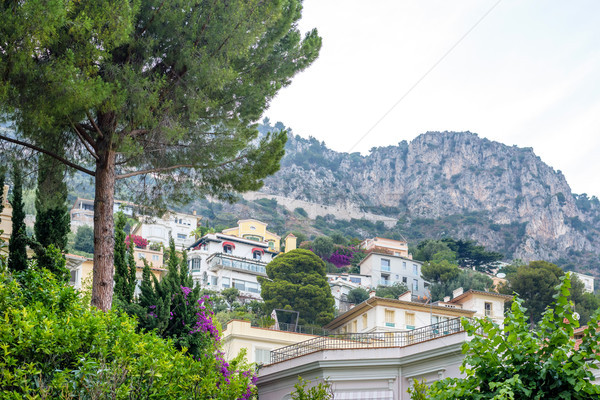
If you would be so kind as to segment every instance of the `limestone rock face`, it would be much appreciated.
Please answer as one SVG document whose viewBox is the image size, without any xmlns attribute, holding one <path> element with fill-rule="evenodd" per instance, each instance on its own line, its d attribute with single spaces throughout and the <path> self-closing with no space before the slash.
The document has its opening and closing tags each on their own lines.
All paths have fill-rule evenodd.
<svg viewBox="0 0 600 400">
<path fill-rule="evenodd" d="M 596 198 L 573 194 L 562 173 L 545 164 L 530 148 L 519 148 L 488 140 L 469 132 L 427 132 L 408 143 L 404 141 L 395 146 L 373 148 L 368 156 L 335 152 L 313 138 L 307 140 L 290 135 L 281 171 L 267 179 L 261 192 L 341 209 L 356 210 L 412 221 L 427 219 L 439 220 L 457 215 L 474 215 L 478 223 L 454 225 L 452 234 L 477 240 L 488 247 L 510 249 L 508 256 L 525 260 L 567 258 L 578 252 L 600 252 L 600 204 Z M 516 232 L 509 241 L 506 233 L 509 228 Z M 442 236 L 451 232 L 438 232 Z"/>
</svg>

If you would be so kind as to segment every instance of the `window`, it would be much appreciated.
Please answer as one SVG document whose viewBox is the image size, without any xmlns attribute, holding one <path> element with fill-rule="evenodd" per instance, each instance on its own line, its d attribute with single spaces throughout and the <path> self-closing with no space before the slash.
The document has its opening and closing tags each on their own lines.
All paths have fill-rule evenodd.
<svg viewBox="0 0 600 400">
<path fill-rule="evenodd" d="M 221 286 L 224 288 L 229 288 L 230 286 L 230 278 L 225 278 L 225 277 L 221 279 Z"/>
<path fill-rule="evenodd" d="M 200 270 L 201 268 L 201 259 L 199 258 L 195 258 L 191 260 L 191 269 L 194 270 Z"/>
<path fill-rule="evenodd" d="M 253 258 L 256 260 L 261 260 L 262 256 L 262 253 L 259 251 L 254 251 L 253 254 Z"/>
<path fill-rule="evenodd" d="M 185 234 L 178 233 L 177 236 L 178 239 L 186 239 L 187 237 L 187 235 Z"/>
<path fill-rule="evenodd" d="M 419 271 L 418 273 L 418 266 L 417 264 L 413 264 L 413 275 L 418 275 Z"/>
<path fill-rule="evenodd" d="M 358 320 L 354 320 L 352 324 L 352 332 L 356 333 L 358 332 L 357 321 Z"/>
<path fill-rule="evenodd" d="M 262 349 L 259 348 L 255 349 L 255 362 L 258 364 L 266 364 L 270 363 L 271 359 L 271 351 L 267 349 Z"/>
<path fill-rule="evenodd" d="M 388 327 L 395 327 L 395 314 L 394 310 L 387 310 L 386 308 L 385 313 L 385 326 Z"/>
<path fill-rule="evenodd" d="M 412 289 L 415 293 L 416 292 L 419 290 L 419 281 L 417 279 L 413 279 Z"/>
<path fill-rule="evenodd" d="M 145 259 L 146 257 L 145 253 L 138 253 L 138 258 L 141 259 Z"/>
<path fill-rule="evenodd" d="M 224 246 L 223 247 L 223 252 L 227 254 L 232 254 L 232 246 L 230 245 L 226 245 Z"/>
<path fill-rule="evenodd" d="M 152 260 L 155 261 L 159 261 L 159 255 L 152 255 Z"/>
<path fill-rule="evenodd" d="M 485 316 L 491 317 L 492 315 L 492 303 L 488 302 L 485 302 L 484 307 L 485 305 Z"/>
<path fill-rule="evenodd" d="M 402 277 L 402 282 L 406 284 L 407 284 L 407 277 Z"/>
<path fill-rule="evenodd" d="M 78 271 L 76 270 L 71 270 L 70 273 L 70 283 L 72 284 L 76 284 L 77 282 L 78 275 Z"/>
<path fill-rule="evenodd" d="M 246 289 L 245 281 L 235 280 L 233 280 L 233 287 L 236 288 L 241 291 L 245 291 Z"/>
<path fill-rule="evenodd" d="M 363 329 L 366 329 L 368 324 L 368 318 L 367 313 L 364 313 L 362 316 L 362 325 Z"/>
<path fill-rule="evenodd" d="M 361 278 L 354 277 L 350 277 L 350 282 L 357 283 L 357 284 L 361 284 Z"/>
<path fill-rule="evenodd" d="M 211 276 L 211 285 L 213 286 L 217 286 L 218 284 L 218 278 L 215 276 Z"/>
<path fill-rule="evenodd" d="M 406 312 L 405 315 L 406 329 L 415 329 L 415 314 L 413 313 Z"/>
<path fill-rule="evenodd" d="M 384 271 L 390 271 L 390 260 L 388 259 L 381 259 L 381 270 Z"/>
<path fill-rule="evenodd" d="M 260 291 L 259 285 L 258 283 L 250 282 L 246 282 L 246 291 L 253 293 L 259 293 Z"/>
<path fill-rule="evenodd" d="M 406 262 L 403 262 L 402 265 L 403 265 L 403 269 L 406 270 L 407 264 L 406 266 Z"/>
</svg>

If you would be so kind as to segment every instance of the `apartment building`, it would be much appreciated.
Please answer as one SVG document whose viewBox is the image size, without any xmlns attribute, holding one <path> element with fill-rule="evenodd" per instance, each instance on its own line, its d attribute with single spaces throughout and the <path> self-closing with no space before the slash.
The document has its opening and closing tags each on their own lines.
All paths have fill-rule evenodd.
<svg viewBox="0 0 600 400">
<path fill-rule="evenodd" d="M 361 275 L 371 276 L 371 287 L 384 286 L 391 286 L 397 284 L 404 284 L 414 295 L 422 298 L 429 297 L 428 284 L 421 276 L 421 272 L 422 262 L 417 261 L 407 257 L 399 255 L 395 255 L 388 252 L 383 253 L 372 251 L 359 263 Z"/>
</svg>

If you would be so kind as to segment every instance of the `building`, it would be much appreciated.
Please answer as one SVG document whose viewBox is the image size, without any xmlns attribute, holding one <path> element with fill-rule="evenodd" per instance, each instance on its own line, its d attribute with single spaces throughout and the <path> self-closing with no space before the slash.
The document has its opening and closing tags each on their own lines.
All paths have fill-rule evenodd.
<svg viewBox="0 0 600 400">
<path fill-rule="evenodd" d="M 266 265 L 278 254 L 268 243 L 219 233 L 205 235 L 193 244 L 188 253 L 188 259 L 190 271 L 195 284 L 208 289 L 219 291 L 233 286 L 239 290 L 242 298 L 255 299 L 260 299 L 260 285 L 257 280 L 258 276 L 266 277 Z"/>
<path fill-rule="evenodd" d="M 368 252 L 375 252 L 385 254 L 389 254 L 404 257 L 412 260 L 412 255 L 408 251 L 408 245 L 406 241 L 401 241 L 390 239 L 376 237 L 372 239 L 367 239 L 363 241 L 360 245 L 360 247 Z"/>
<path fill-rule="evenodd" d="M 9 188 L 6 184 L 2 189 L 3 191 L 2 201 L 3 209 L 0 215 L 0 232 L 0 238 L 8 241 L 12 232 L 12 207 L 8 200 L 8 196 Z"/>
<path fill-rule="evenodd" d="M 251 219 L 247 219 L 243 220 L 239 220 L 237 227 L 226 229 L 222 231 L 223 234 L 251 240 L 259 242 L 266 242 L 268 245 L 270 250 L 278 252 L 280 248 L 281 237 L 267 230 L 267 224 L 257 220 Z"/>
<path fill-rule="evenodd" d="M 196 213 L 190 214 L 181 213 L 169 211 L 160 217 L 154 217 L 144 216 L 139 218 L 141 222 L 134 227 L 130 233 L 141 236 L 152 243 L 161 243 L 165 246 L 169 246 L 170 237 L 172 237 L 178 250 L 188 247 L 193 244 L 196 239 L 195 232 L 202 217 L 196 215 Z"/>
<path fill-rule="evenodd" d="M 579 273 L 575 272 L 571 272 L 571 273 L 584 283 L 584 291 L 590 293 L 594 293 L 595 288 L 594 281 L 594 277 L 592 276 Z"/>
<path fill-rule="evenodd" d="M 318 336 L 310 334 L 293 332 L 283 329 L 279 329 L 277 325 L 267 328 L 263 328 L 252 326 L 250 321 L 236 320 L 231 320 L 225 326 L 222 335 L 222 348 L 225 353 L 225 359 L 230 360 L 234 358 L 245 348 L 246 354 L 246 358 L 250 363 L 265 364 L 269 364 L 271 359 L 271 352 L 278 348 L 294 344 L 318 337 Z"/>
<path fill-rule="evenodd" d="M 365 275 L 345 273 L 337 274 L 329 273 L 326 275 L 335 301 L 335 307 L 341 312 L 347 311 L 351 305 L 348 300 L 347 297 L 350 291 L 357 288 L 361 288 L 368 291 L 372 286 L 371 283 L 371 277 Z"/>
<path fill-rule="evenodd" d="M 316 383 L 325 380 L 331 383 L 335 399 L 372 399 L 409 400 L 410 396 L 407 391 L 414 381 L 424 379 L 429 383 L 448 377 L 461 377 L 460 367 L 464 356 L 461 349 L 468 337 L 460 323 L 460 317 L 473 317 L 486 314 L 486 303 L 492 303 L 491 310 L 497 310 L 499 319 L 503 320 L 503 303 L 512 297 L 493 293 L 457 290 L 453 299 L 432 304 L 427 304 L 411 301 L 412 297 L 408 291 L 397 299 L 372 297 L 339 316 L 324 328 L 333 329 L 334 335 L 309 340 L 271 351 L 271 363 L 259 369 L 258 389 L 261 400 L 288 400 L 299 375 Z M 482 309 L 467 309 L 481 305 Z"/>
<path fill-rule="evenodd" d="M 70 218 L 72 231 L 76 232 L 79 227 L 84 225 L 93 226 L 94 224 L 94 200 L 80 198 L 78 197 L 75 201 L 70 211 Z M 131 203 L 114 199 L 113 212 L 114 213 L 121 211 L 128 216 L 133 216 L 134 212 L 134 205 Z"/>
<path fill-rule="evenodd" d="M 371 276 L 371 283 L 372 287 L 383 286 L 390 286 L 396 284 L 404 284 L 411 291 L 413 295 L 423 298 L 429 297 L 428 284 L 421 276 L 421 271 L 422 263 L 404 256 L 390 254 L 389 252 L 380 252 L 373 250 L 359 263 L 360 271 L 361 275 Z"/>
</svg>

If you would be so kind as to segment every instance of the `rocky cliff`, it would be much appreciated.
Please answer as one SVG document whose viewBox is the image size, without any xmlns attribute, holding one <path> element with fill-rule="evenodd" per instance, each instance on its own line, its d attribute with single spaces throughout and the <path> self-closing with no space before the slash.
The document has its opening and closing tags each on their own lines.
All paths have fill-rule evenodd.
<svg viewBox="0 0 600 400">
<path fill-rule="evenodd" d="M 430 226 L 426 233 L 432 237 L 450 235 L 472 238 L 492 249 L 504 251 L 508 258 L 560 260 L 564 263 L 585 256 L 595 258 L 600 250 L 600 204 L 596 198 L 573 194 L 562 173 L 545 164 L 530 148 L 512 147 L 485 139 L 469 132 L 427 132 L 408 143 L 404 141 L 395 146 L 373 148 L 367 156 L 332 151 L 314 138 L 306 139 L 290 135 L 281 171 L 266 180 L 262 193 L 353 211 L 359 210 L 398 219 L 404 235 L 414 239 L 411 230 L 420 232 L 418 236 L 423 236 L 423 226 Z"/>
</svg>

